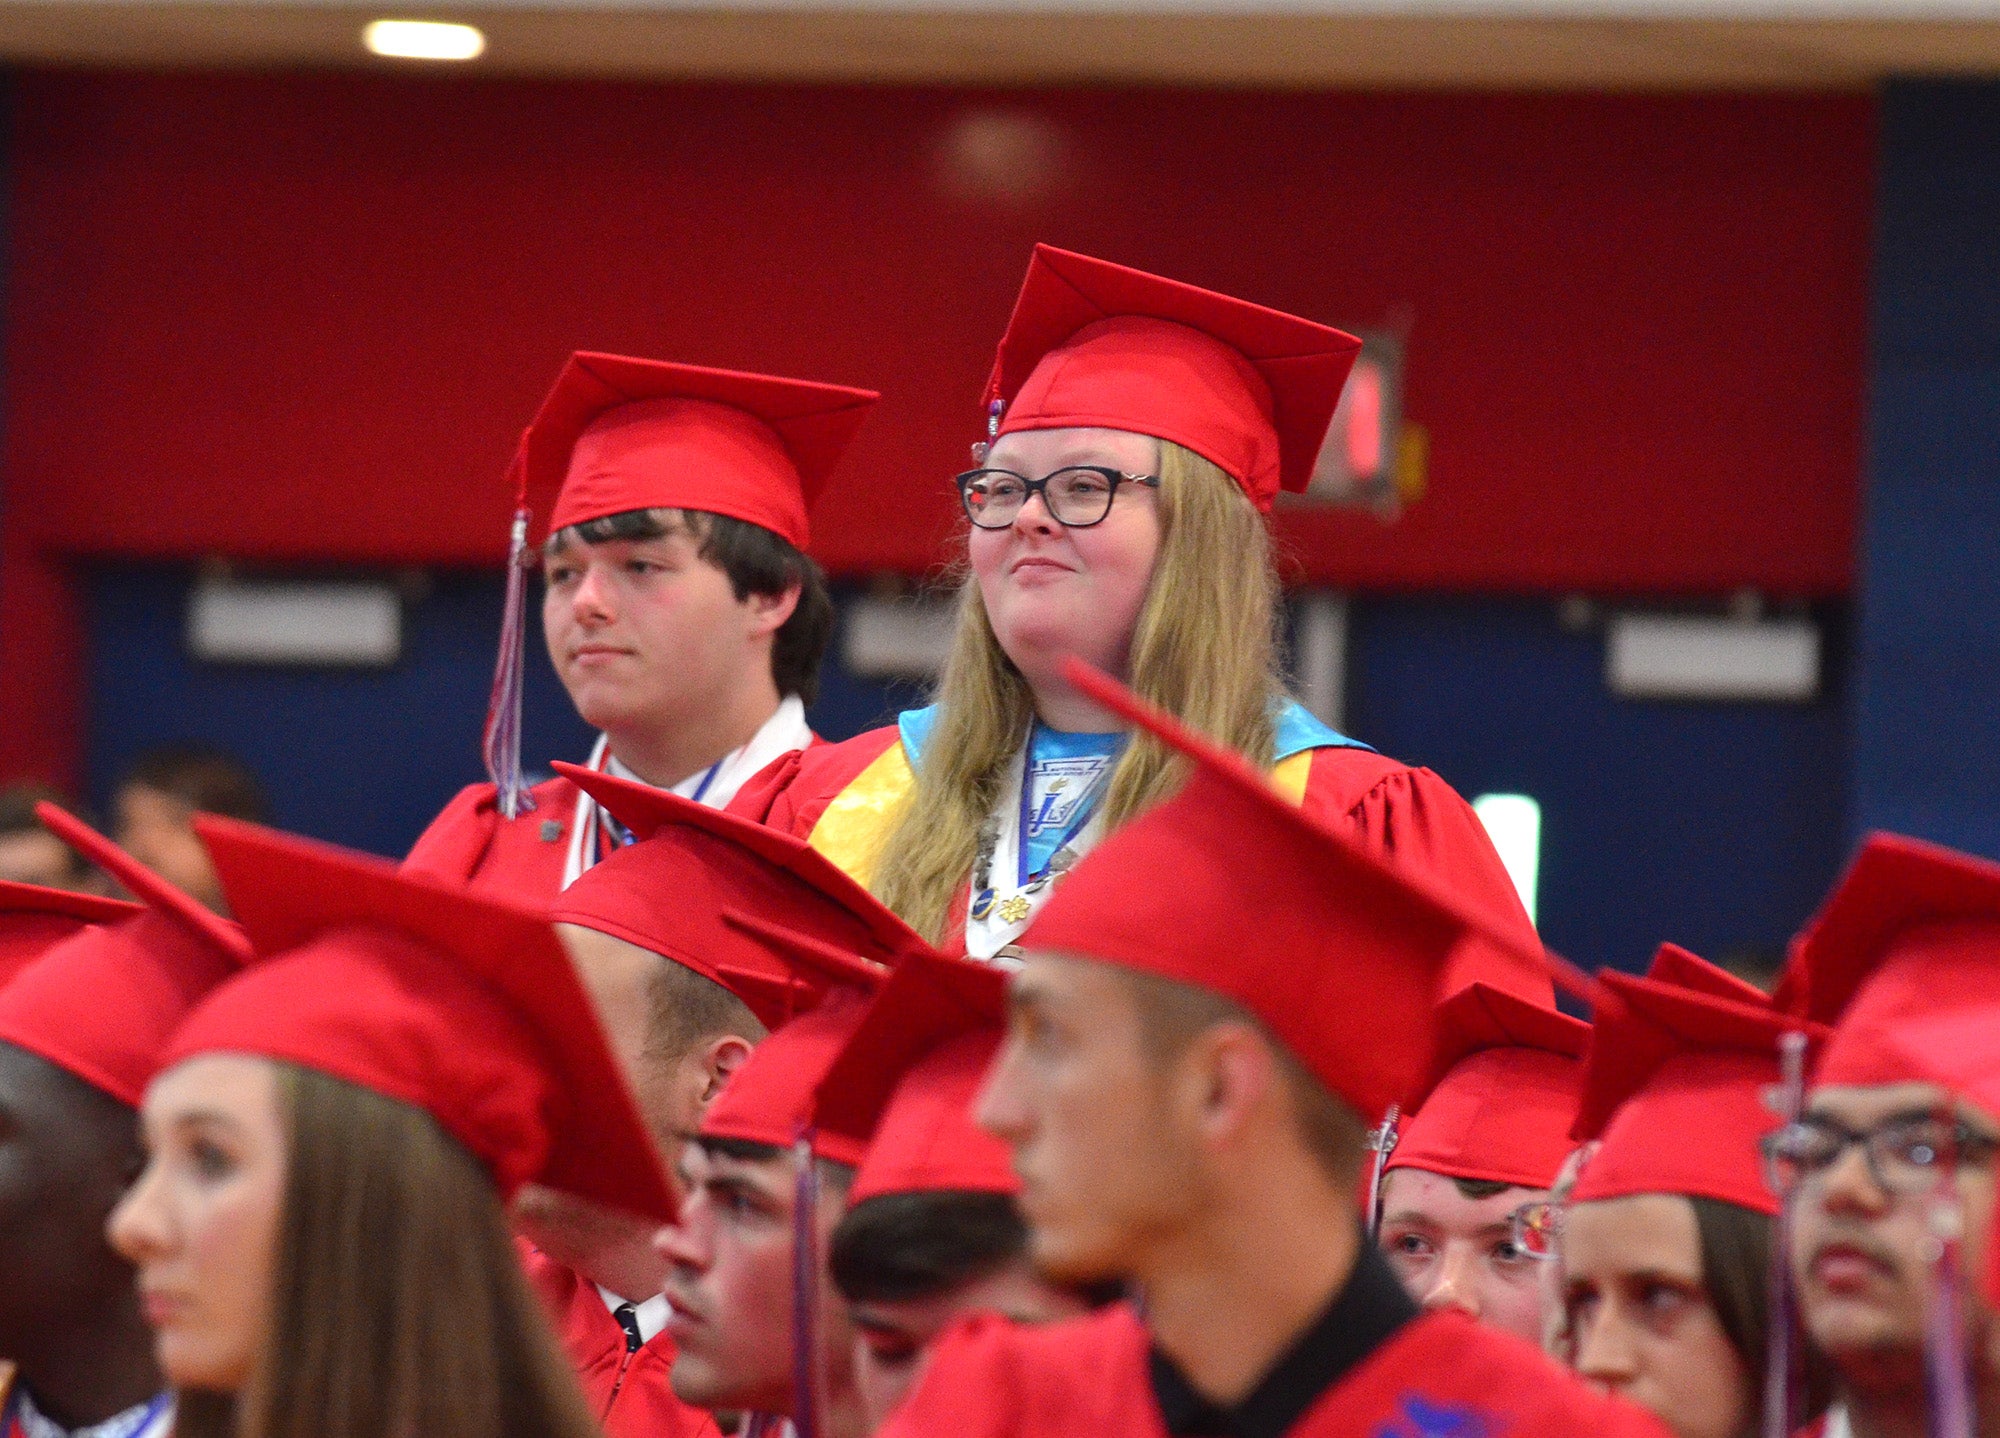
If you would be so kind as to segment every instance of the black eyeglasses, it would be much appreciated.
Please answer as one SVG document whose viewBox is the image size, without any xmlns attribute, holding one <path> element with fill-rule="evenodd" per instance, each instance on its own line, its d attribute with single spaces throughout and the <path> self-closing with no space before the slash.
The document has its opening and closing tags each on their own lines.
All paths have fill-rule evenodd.
<svg viewBox="0 0 2000 1438">
<path fill-rule="evenodd" d="M 1966 1122 L 1937 1115 L 1902 1115 L 1864 1131 L 1854 1131 L 1825 1117 L 1807 1116 L 1765 1136 L 1760 1144 L 1769 1186 L 1782 1196 L 1802 1182 L 1830 1170 L 1850 1146 L 1860 1144 L 1870 1177 L 1885 1194 L 1914 1194 L 1934 1188 L 1941 1174 L 1959 1162 L 1979 1163 L 2000 1149 L 2000 1141 L 1972 1129 Z"/>
<path fill-rule="evenodd" d="M 1135 475 L 1100 466 L 1070 466 L 1035 480 L 1004 469 L 976 469 L 955 476 L 966 515 L 975 527 L 1000 530 L 1012 524 L 1030 498 L 1039 492 L 1051 517 L 1067 528 L 1091 527 L 1106 519 L 1119 485 L 1130 484 L 1158 488 L 1158 476 Z"/>
</svg>

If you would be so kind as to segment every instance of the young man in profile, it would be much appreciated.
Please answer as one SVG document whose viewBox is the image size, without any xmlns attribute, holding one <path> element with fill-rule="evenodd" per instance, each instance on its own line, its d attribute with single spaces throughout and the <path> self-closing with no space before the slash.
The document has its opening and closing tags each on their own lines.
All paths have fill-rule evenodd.
<svg viewBox="0 0 2000 1438">
<path fill-rule="evenodd" d="M 572 355 L 526 433 L 518 461 L 521 542 L 537 535 L 544 578 L 543 629 L 551 661 L 580 716 L 601 732 L 587 765 L 722 808 L 760 768 L 813 740 L 805 718 L 833 620 L 821 572 L 806 555 L 809 505 L 877 397 L 869 391 L 603 354 Z M 511 759 L 490 746 L 513 701 L 496 680 L 495 712 L 488 715 L 489 761 L 495 782 L 463 789 L 413 846 L 408 866 L 531 902 L 545 902 L 630 837 L 569 779 L 553 778 L 516 797 Z M 503 646 L 502 675 L 520 655 Z"/>
<path fill-rule="evenodd" d="M 1454 898 L 1404 876 L 1302 816 L 1241 758 L 1218 751 L 1091 671 L 1071 669 L 1096 699 L 1197 759 L 1196 773 L 1180 795 L 1124 827 L 1073 872 L 1025 937 L 1026 961 L 1011 983 L 1009 1035 L 979 1103 L 980 1121 L 1012 1146 L 1037 1260 L 1046 1276 L 1073 1284 L 1124 1279 L 1144 1303 L 1034 1330 L 978 1318 L 939 1343 L 926 1378 L 882 1432 L 931 1438 L 1226 1434 L 1236 1438 L 1424 1438 L 1485 1433 L 1587 1438 L 1665 1433 L 1648 1414 L 1589 1391 L 1525 1342 L 1449 1311 L 1420 1314 L 1363 1232 L 1356 1201 L 1369 1115 L 1406 1101 L 1419 1083 L 1434 1039 L 1436 993 L 1454 951 L 1470 939 L 1514 948 Z"/>
</svg>

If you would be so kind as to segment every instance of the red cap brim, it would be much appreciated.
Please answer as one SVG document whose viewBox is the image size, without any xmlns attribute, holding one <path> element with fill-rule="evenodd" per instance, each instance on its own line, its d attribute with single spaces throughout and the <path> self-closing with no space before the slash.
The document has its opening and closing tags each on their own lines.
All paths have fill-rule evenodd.
<svg viewBox="0 0 2000 1438">
<path fill-rule="evenodd" d="M 545 915 L 397 868 L 379 859 L 238 821 L 199 815 L 195 822 L 258 958 L 283 955 L 321 937 L 350 929 L 384 930 L 448 961 L 533 1034 L 562 1111 L 548 1119 L 549 1152 L 536 1181 L 605 1205 L 668 1222 L 678 1211 L 656 1149 L 566 951 Z M 360 1064 L 345 1056 L 335 1075 L 368 1086 L 367 1063 L 410 1066 L 421 1056 L 371 1054 Z M 463 1115 L 431 1110 L 448 1130 L 464 1133 Z M 311 1063 L 309 1055 L 286 1054 L 296 1061 Z"/>
<path fill-rule="evenodd" d="M 118 845 L 57 806 L 43 801 L 35 806 L 36 818 L 51 832 L 113 878 L 148 907 L 187 928 L 205 942 L 245 963 L 251 957 L 251 947 L 238 925 L 218 915 L 136 859 Z"/>
</svg>

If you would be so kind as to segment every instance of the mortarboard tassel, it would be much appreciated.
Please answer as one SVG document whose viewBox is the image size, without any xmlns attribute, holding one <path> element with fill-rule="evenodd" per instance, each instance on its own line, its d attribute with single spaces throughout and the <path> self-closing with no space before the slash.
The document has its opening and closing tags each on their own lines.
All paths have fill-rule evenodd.
<svg viewBox="0 0 2000 1438">
<path fill-rule="evenodd" d="M 798 1438 L 822 1438 L 824 1397 L 819 1349 L 819 1298 L 821 1263 L 818 1238 L 819 1179 L 809 1127 L 803 1127 L 795 1144 L 797 1175 L 795 1183 L 792 1322 L 793 1338 L 793 1427 Z"/>
<path fill-rule="evenodd" d="M 1803 1370 L 1797 1332 L 1796 1301 L 1791 1277 L 1790 1260 L 1795 1183 L 1789 1182 L 1777 1196 L 1779 1204 L 1773 1227 L 1768 1278 L 1768 1331 L 1762 1429 L 1764 1438 L 1790 1438 L 1797 1425 L 1796 1415 L 1802 1406 Z M 1783 1034 L 1779 1040 L 1782 1081 L 1771 1101 L 1782 1126 L 1796 1122 L 1803 1109 L 1806 1035 L 1796 1031 Z"/>
<path fill-rule="evenodd" d="M 1372 1239 L 1378 1237 L 1382 1217 L 1381 1204 L 1381 1191 L 1386 1165 L 1398 1142 L 1399 1106 L 1391 1103 L 1379 1125 L 1369 1133 L 1368 1146 L 1373 1152 L 1366 1195 L 1366 1222 L 1368 1236 Z"/>
<path fill-rule="evenodd" d="M 1925 1343 L 1930 1420 L 1931 1438 L 1975 1438 L 1973 1400 L 1968 1378 L 1963 1317 L 1963 1281 L 1961 1243 L 1964 1220 L 1953 1182 L 1955 1161 L 1940 1165 L 1939 1182 L 1927 1201 L 1929 1287 L 1926 1304 Z"/>
<path fill-rule="evenodd" d="M 526 541 L 530 517 L 526 494 L 526 435 L 510 468 L 517 504 L 512 524 L 499 649 L 482 740 L 482 752 L 488 777 L 495 786 L 498 812 L 509 820 L 536 809 L 520 767 L 525 648 L 527 571 L 535 561 Z"/>
</svg>

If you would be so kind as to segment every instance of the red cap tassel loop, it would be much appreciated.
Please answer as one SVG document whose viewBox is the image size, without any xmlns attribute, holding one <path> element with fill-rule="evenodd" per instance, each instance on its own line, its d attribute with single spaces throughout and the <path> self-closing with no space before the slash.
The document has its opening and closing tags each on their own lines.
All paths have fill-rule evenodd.
<svg viewBox="0 0 2000 1438">
<path fill-rule="evenodd" d="M 495 788 L 499 812 L 509 820 L 536 809 L 521 770 L 521 742 L 525 647 L 527 569 L 535 562 L 527 544 L 528 513 L 524 508 L 514 514 L 500 644 L 481 747 L 487 772 Z"/>
</svg>

